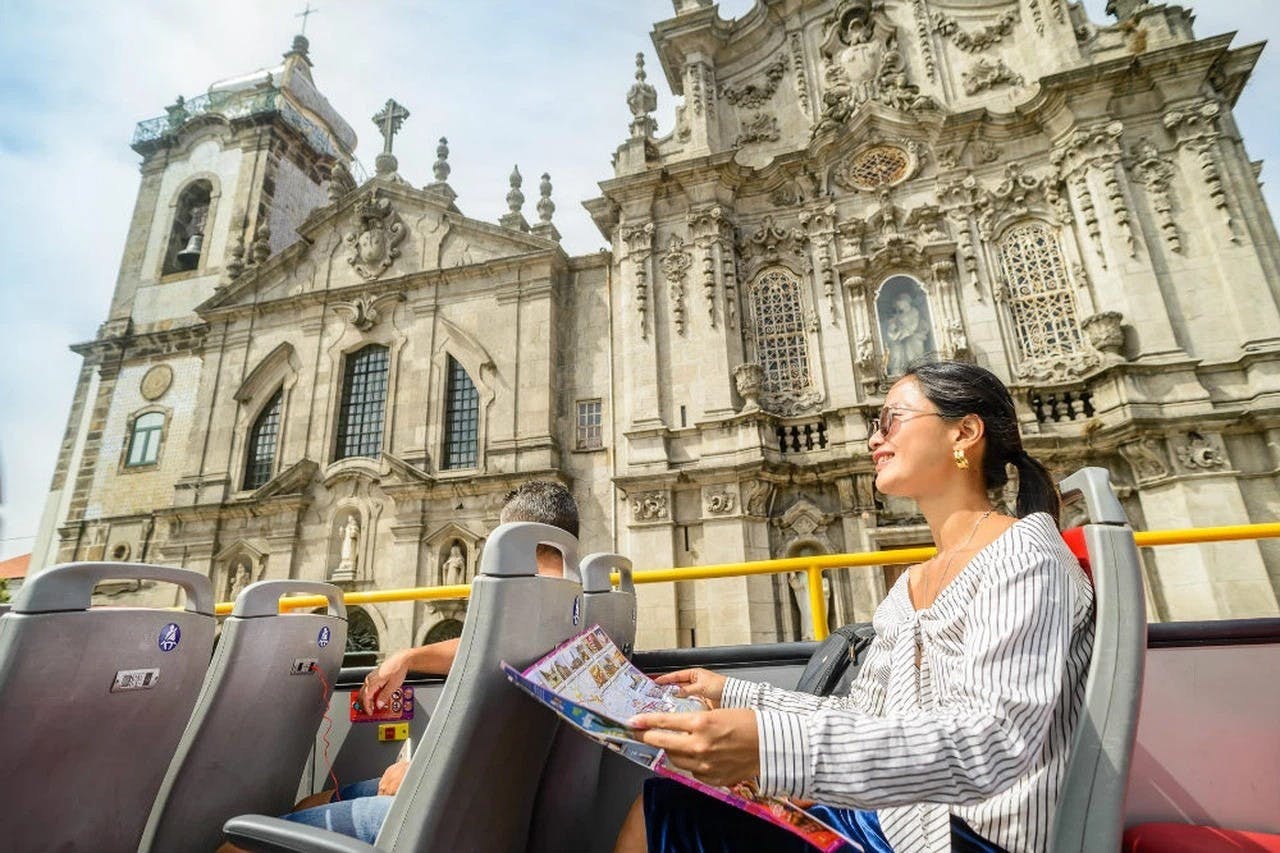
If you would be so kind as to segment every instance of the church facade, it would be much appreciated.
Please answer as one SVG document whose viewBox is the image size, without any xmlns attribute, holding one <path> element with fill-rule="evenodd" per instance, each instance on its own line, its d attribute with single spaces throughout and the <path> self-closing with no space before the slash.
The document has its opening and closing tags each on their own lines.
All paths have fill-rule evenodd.
<svg viewBox="0 0 1280 853">
<path fill-rule="evenodd" d="M 305 39 L 298 39 L 280 67 L 220 84 L 137 129 L 142 182 L 110 314 L 94 340 L 75 347 L 85 358 L 34 557 L 39 565 L 89 558 L 165 562 L 209 573 L 222 599 L 258 578 L 330 579 L 351 590 L 445 584 L 470 579 L 506 491 L 531 477 L 564 481 L 581 505 L 583 549 L 620 551 L 644 569 L 927 545 L 930 533 L 912 507 L 874 492 L 867 430 L 888 388 L 911 360 L 931 354 L 977 361 L 1011 384 L 1029 450 L 1062 475 L 1086 463 L 1108 467 L 1136 527 L 1154 529 L 1274 520 L 1280 507 L 1280 242 L 1231 112 L 1261 49 L 1193 35 L 1190 13 L 1176 6 L 1112 0 L 1113 23 L 1093 23 L 1068 0 L 760 0 L 745 17 L 727 22 L 704 0 L 678 0 L 651 34 L 666 86 L 681 99 L 673 132 L 659 137 L 652 117 L 659 94 L 638 54 L 629 128 L 599 197 L 584 202 L 612 250 L 575 258 L 560 248 L 548 176 L 541 177 L 536 222 L 525 219 L 523 177 L 513 172 L 508 212 L 496 225 L 466 217 L 449 185 L 448 146 L 441 140 L 432 183 L 418 189 L 401 178 L 391 140 L 408 111 L 391 100 L 375 118 L 386 143 L 372 178 L 353 178 L 355 134 L 315 88 Z M 724 644 L 798 638 L 808 632 L 804 576 L 779 575 L 641 586 L 640 647 Z M 1276 615 L 1280 548 L 1245 541 L 1145 552 L 1150 618 L 1172 620 Z M 457 632 L 464 601 L 365 605 L 352 619 L 358 643 L 387 650 Z M 900 569 L 832 570 L 824 587 L 833 625 L 867 618 Z M 165 598 L 169 591 L 122 585 L 102 596 Z"/>
</svg>

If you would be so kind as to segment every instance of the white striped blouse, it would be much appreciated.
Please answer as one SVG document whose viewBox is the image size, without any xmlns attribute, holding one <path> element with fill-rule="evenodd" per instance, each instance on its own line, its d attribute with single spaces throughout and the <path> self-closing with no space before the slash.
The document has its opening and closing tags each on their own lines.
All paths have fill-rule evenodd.
<svg viewBox="0 0 1280 853">
<path fill-rule="evenodd" d="M 961 817 L 980 835 L 1013 853 L 1047 850 L 1073 729 L 1081 706 L 1093 637 L 1093 588 L 1047 513 L 1036 513 L 1021 519 L 978 553 L 925 610 L 914 609 L 904 573 L 874 613 L 875 638 L 848 696 L 822 698 L 732 678 L 725 682 L 723 706 L 757 708 L 762 788 L 768 793 L 809 799 L 835 806 L 878 810 L 883 830 L 896 851 L 949 851 L 951 814 Z"/>
</svg>

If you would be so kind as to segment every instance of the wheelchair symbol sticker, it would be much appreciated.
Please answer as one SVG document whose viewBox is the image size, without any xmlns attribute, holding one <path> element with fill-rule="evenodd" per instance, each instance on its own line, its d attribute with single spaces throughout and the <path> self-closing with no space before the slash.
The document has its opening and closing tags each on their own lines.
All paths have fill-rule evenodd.
<svg viewBox="0 0 1280 853">
<path fill-rule="evenodd" d="M 318 634 L 317 641 L 318 646 L 322 648 L 327 647 L 331 639 L 331 631 L 329 626 L 323 626 Z"/>
<path fill-rule="evenodd" d="M 572 617 L 572 623 L 575 627 L 581 622 L 581 597 L 579 596 L 573 600 Z"/>
<path fill-rule="evenodd" d="M 181 631 L 179 625 L 175 623 L 169 623 L 161 631 L 158 638 L 158 647 L 165 652 L 169 652 L 177 648 L 180 642 L 181 636 Z"/>
</svg>

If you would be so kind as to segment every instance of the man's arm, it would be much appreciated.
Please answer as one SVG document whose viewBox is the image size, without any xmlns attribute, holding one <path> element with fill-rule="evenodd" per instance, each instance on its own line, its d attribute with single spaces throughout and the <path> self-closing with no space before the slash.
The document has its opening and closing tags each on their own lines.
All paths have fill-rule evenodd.
<svg viewBox="0 0 1280 853">
<path fill-rule="evenodd" d="M 460 641 L 458 637 L 436 643 L 398 651 L 390 655 L 367 676 L 361 689 L 360 702 L 363 708 L 370 711 L 387 707 L 389 695 L 402 685 L 409 672 L 415 672 L 434 675 L 447 675 L 453 663 Z"/>
</svg>

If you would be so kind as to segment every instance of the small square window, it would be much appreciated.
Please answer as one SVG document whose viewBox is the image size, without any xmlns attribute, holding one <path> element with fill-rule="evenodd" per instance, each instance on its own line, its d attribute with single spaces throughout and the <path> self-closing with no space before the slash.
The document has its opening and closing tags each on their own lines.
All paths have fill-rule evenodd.
<svg viewBox="0 0 1280 853">
<path fill-rule="evenodd" d="M 576 433 L 576 450 L 590 450 L 599 449 L 603 446 L 602 439 L 602 401 L 598 399 L 577 401 Z"/>
</svg>

